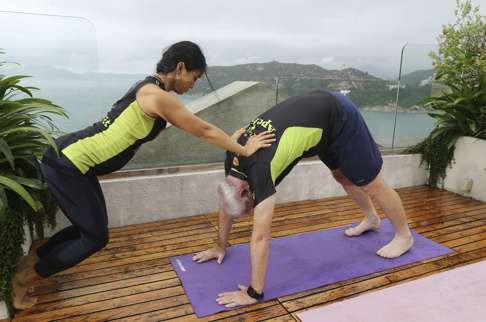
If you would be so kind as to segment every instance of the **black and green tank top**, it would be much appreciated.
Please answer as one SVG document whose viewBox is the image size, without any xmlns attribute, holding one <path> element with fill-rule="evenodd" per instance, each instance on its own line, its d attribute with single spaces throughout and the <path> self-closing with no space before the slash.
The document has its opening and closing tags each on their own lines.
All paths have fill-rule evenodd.
<svg viewBox="0 0 486 322">
<path fill-rule="evenodd" d="M 59 149 L 73 164 L 80 172 L 84 174 L 91 170 L 96 175 L 106 174 L 121 169 L 134 155 L 137 150 L 143 143 L 153 140 L 166 126 L 167 122 L 161 118 L 153 118 L 144 113 L 136 100 L 136 94 L 139 89 L 146 84 L 155 84 L 164 89 L 163 84 L 153 76 L 148 76 L 143 80 L 133 85 L 123 97 L 114 104 L 112 108 L 102 120 L 82 130 L 68 134 L 56 139 Z"/>
<path fill-rule="evenodd" d="M 225 172 L 241 179 L 248 181 L 255 202 L 255 206 L 268 197 L 276 192 L 275 188 L 290 171 L 302 158 L 314 156 L 323 153 L 328 150 L 337 136 L 340 129 L 340 108 L 337 99 L 329 93 L 324 91 L 313 91 L 308 93 L 292 97 L 276 105 L 253 120 L 246 128 L 246 133 L 238 140 L 241 145 L 245 144 L 249 137 L 264 131 L 268 131 L 275 134 L 276 142 L 270 147 L 258 150 L 255 154 L 247 158 L 238 156 L 231 152 L 227 152 L 225 163 Z"/>
</svg>

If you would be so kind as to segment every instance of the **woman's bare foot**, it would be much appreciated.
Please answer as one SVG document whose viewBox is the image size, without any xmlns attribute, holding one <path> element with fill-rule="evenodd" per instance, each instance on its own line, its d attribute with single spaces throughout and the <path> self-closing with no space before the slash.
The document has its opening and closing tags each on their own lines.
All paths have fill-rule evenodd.
<svg viewBox="0 0 486 322">
<path fill-rule="evenodd" d="M 365 215 L 364 219 L 360 222 L 357 226 L 349 228 L 345 230 L 345 235 L 349 237 L 359 236 L 360 235 L 365 232 L 369 230 L 376 230 L 380 227 L 380 223 L 381 221 L 378 215 L 377 214 L 373 214 L 371 215 Z"/>
<path fill-rule="evenodd" d="M 27 295 L 29 290 L 32 286 L 33 282 L 40 278 L 37 274 L 34 269 L 24 269 L 26 270 L 17 271 L 13 278 L 12 282 L 13 300 L 12 298 L 13 305 L 16 309 L 23 310 L 31 307 L 35 304 L 37 300 Z"/>
<path fill-rule="evenodd" d="M 13 298 L 12 300 L 14 308 L 22 310 L 25 309 L 25 304 L 23 300 L 27 293 L 29 288 L 29 286 L 25 284 L 25 275 L 26 270 L 22 270 L 24 271 L 18 271 L 15 275 L 12 281 L 12 284 Z"/>
<path fill-rule="evenodd" d="M 14 303 L 14 307 L 18 310 L 24 310 L 32 308 L 37 302 L 39 300 L 35 297 L 33 297 L 26 295 L 19 304 L 18 302 L 16 306 Z"/>
</svg>

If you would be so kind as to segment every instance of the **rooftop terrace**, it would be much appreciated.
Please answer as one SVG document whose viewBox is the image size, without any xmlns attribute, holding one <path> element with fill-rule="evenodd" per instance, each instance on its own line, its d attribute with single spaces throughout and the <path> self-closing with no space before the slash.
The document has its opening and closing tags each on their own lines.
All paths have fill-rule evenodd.
<svg viewBox="0 0 486 322">
<path fill-rule="evenodd" d="M 212 244 L 217 235 L 217 218 L 215 213 L 115 228 L 111 228 L 111 240 L 107 247 L 77 266 L 38 283 L 33 293 L 39 297 L 39 302 L 32 309 L 18 313 L 14 321 L 159 321 L 300 321 L 296 314 L 307 309 L 337 301 L 463 265 L 486 259 L 486 203 L 463 197 L 453 193 L 424 186 L 415 186 L 399 189 L 411 226 L 415 231 L 454 250 L 452 254 L 303 292 L 231 311 L 219 313 L 202 319 L 196 317 L 178 278 L 168 261 L 171 256 L 195 252 L 205 249 Z M 277 237 L 347 225 L 359 220 L 361 216 L 358 208 L 349 197 L 333 197 L 317 200 L 278 204 L 273 222 L 273 237 Z M 244 218 L 235 223 L 230 238 L 231 245 L 248 242 L 251 231 L 251 218 Z"/>
</svg>

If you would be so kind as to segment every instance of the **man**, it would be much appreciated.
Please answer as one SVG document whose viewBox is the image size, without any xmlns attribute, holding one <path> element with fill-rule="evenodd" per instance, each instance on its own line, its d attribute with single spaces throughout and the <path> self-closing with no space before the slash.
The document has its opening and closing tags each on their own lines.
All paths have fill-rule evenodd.
<svg viewBox="0 0 486 322">
<path fill-rule="evenodd" d="M 369 229 L 377 230 L 380 225 L 380 219 L 370 198 L 375 199 L 385 214 L 391 221 L 395 230 L 395 236 L 390 242 L 377 251 L 377 255 L 387 258 L 395 258 L 409 250 L 413 244 L 413 238 L 408 226 L 401 199 L 395 191 L 385 183 L 380 172 L 383 162 L 379 151 L 357 107 L 346 97 L 340 94 L 321 91 L 314 91 L 303 95 L 293 97 L 277 105 L 264 113 L 239 132 L 241 142 L 246 141 L 250 136 L 266 131 L 275 133 L 277 142 L 272 147 L 258 151 L 253 156 L 246 158 L 228 152 L 225 164 L 226 180 L 217 188 L 220 200 L 219 221 L 219 237 L 217 245 L 213 248 L 196 254 L 192 259 L 200 263 L 215 258 L 220 264 L 224 257 L 233 217 L 249 213 L 254 208 L 253 230 L 250 243 L 251 271 L 250 287 L 239 285 L 240 291 L 223 293 L 218 296 L 217 302 L 228 307 L 251 304 L 263 298 L 264 283 L 271 237 L 271 225 L 275 202 L 274 198 L 275 188 L 281 181 L 303 157 L 318 156 L 330 169 L 334 177 L 351 197 L 364 211 L 364 219 L 355 227 L 350 228 L 345 231 L 346 236 L 358 236 Z"/>
</svg>

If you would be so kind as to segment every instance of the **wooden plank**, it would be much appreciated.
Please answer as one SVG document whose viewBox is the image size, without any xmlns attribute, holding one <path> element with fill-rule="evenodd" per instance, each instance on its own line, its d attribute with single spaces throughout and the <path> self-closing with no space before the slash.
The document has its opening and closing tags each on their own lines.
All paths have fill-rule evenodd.
<svg viewBox="0 0 486 322">
<path fill-rule="evenodd" d="M 290 224 L 283 226 L 272 227 L 272 236 L 277 237 L 320 230 L 338 227 L 352 224 L 362 216 L 337 221 L 327 222 L 323 220 L 322 222 L 318 221 L 307 221 L 300 223 L 290 225 Z M 251 228 L 249 226 L 247 230 L 236 230 L 231 232 L 229 242 L 232 244 L 248 243 L 250 238 Z M 438 223 L 432 219 L 438 218 L 439 223 L 441 221 L 443 216 L 451 212 L 438 213 L 434 215 L 430 215 L 428 222 L 423 220 L 424 215 L 421 213 L 411 215 L 409 220 L 413 229 L 416 223 L 415 219 L 420 219 L 420 223 L 424 224 L 431 223 Z M 461 217 L 467 216 L 467 211 L 462 206 L 460 209 L 462 214 Z"/>
<path fill-rule="evenodd" d="M 181 295 L 185 292 L 180 285 L 180 281 L 177 279 L 171 279 L 167 280 L 163 280 L 154 282 L 146 281 L 142 284 L 138 284 L 130 287 L 115 289 L 109 289 L 109 290 L 96 293 L 84 295 L 80 294 L 74 297 L 63 299 L 58 298 L 51 302 L 44 300 L 31 309 L 20 312 L 17 316 L 25 316 L 45 312 L 58 310 L 69 307 L 82 306 L 91 303 L 104 301 L 135 294 L 165 289 L 172 296 Z"/>
<path fill-rule="evenodd" d="M 168 219 L 158 221 L 139 224 L 127 225 L 127 226 L 111 228 L 109 232 L 116 234 L 124 232 L 133 232 L 142 231 L 145 229 L 150 229 L 153 227 L 158 227 L 161 229 L 165 229 L 169 227 L 183 227 L 189 224 L 197 224 L 207 222 L 204 216 L 200 215 L 196 215 L 194 216 L 190 216 L 178 218 Z"/>
<path fill-rule="evenodd" d="M 326 210 L 320 210 L 316 211 L 311 211 L 303 212 L 304 216 L 300 216 L 300 214 L 284 217 L 280 217 L 277 212 L 273 221 L 273 226 L 277 227 L 282 224 L 292 224 L 290 223 L 305 225 L 305 221 L 315 219 L 319 221 L 326 221 L 339 223 L 338 222 L 343 220 L 356 219 L 362 218 L 362 214 L 351 211 L 333 212 L 333 218 L 327 218 L 321 215 L 328 211 Z M 420 216 L 422 218 L 427 215 L 439 216 L 443 212 L 436 208 L 435 208 L 432 210 L 425 210 L 418 212 L 414 211 L 412 216 L 409 211 L 408 217 L 411 218 Z M 234 231 L 238 231 L 245 230 L 242 228 L 251 229 L 252 222 L 250 217 L 244 220 L 246 221 L 240 221 L 240 223 L 233 226 Z M 448 207 L 447 212 L 455 210 L 460 211 L 460 209 L 467 209 L 462 205 L 455 204 L 455 205 Z M 481 207 L 486 210 L 486 205 L 482 204 L 476 207 Z M 297 220 L 292 220 L 294 216 L 299 216 Z"/>
<path fill-rule="evenodd" d="M 286 302 L 282 302 L 283 306 L 290 312 L 317 305 L 320 305 L 338 300 L 353 295 L 362 293 L 369 290 L 378 289 L 384 286 L 390 285 L 392 283 L 384 276 L 378 276 L 376 277 L 367 279 L 354 283 L 345 285 L 335 288 L 331 288 L 325 291 L 317 293 Z"/>
<path fill-rule="evenodd" d="M 146 268 L 111 274 L 81 279 L 65 280 L 63 282 L 59 282 L 41 286 L 36 285 L 33 295 L 39 295 L 53 293 L 68 290 L 102 284 L 112 282 L 128 280 L 136 277 L 141 278 L 152 275 L 161 273 L 165 273 L 173 271 L 170 264 L 158 265 L 154 263 L 154 264 Z"/>
<path fill-rule="evenodd" d="M 97 263 L 82 265 L 78 265 L 67 270 L 57 274 L 63 275 L 80 272 L 86 272 L 92 270 L 96 270 L 113 267 L 129 265 L 144 261 L 160 259 L 164 259 L 171 256 L 175 256 L 185 254 L 198 252 L 207 249 L 207 245 L 198 245 L 200 246 L 188 247 L 182 248 L 174 250 L 161 252 L 156 252 L 146 255 L 138 256 L 130 258 L 124 258 L 119 260 L 115 260 L 106 262 Z"/>
<path fill-rule="evenodd" d="M 38 296 L 39 303 L 45 303 L 78 297 L 83 295 L 92 294 L 105 291 L 120 289 L 152 282 L 161 281 L 166 281 L 165 284 L 177 285 L 177 275 L 173 270 L 167 272 L 139 277 L 100 284 L 73 289 L 64 290 L 53 293 L 42 294 Z"/>
<path fill-rule="evenodd" d="M 210 233 L 214 232 L 214 228 L 209 226 L 201 228 L 193 229 L 186 231 L 180 231 L 169 233 L 153 232 L 145 234 L 115 238 L 110 239 L 110 242 L 105 249 L 108 249 L 123 246 L 132 243 L 142 243 L 148 241 L 153 241 L 168 240 L 174 238 L 191 236 L 192 235 L 197 235 L 203 233 Z"/>
<path fill-rule="evenodd" d="M 354 215 L 353 218 L 358 218 L 362 216 L 361 211 L 355 203 L 348 207 L 341 207 L 338 211 L 321 207 L 310 207 L 286 213 L 277 211 L 275 213 L 272 225 L 277 226 L 282 223 L 285 224 L 296 222 L 297 223 L 310 218 L 318 218 L 323 221 L 327 219 L 335 221 L 345 217 L 349 218 L 350 215 Z M 251 217 L 247 217 L 238 220 L 234 223 L 233 227 L 237 229 L 243 227 L 248 227 L 252 225 Z M 432 211 L 439 214 L 441 210 L 439 207 L 433 207 L 420 205 L 419 207 L 424 213 L 428 213 Z M 448 201 L 449 205 L 453 203 L 457 205 L 459 203 L 464 206 L 471 204 L 455 198 Z M 217 226 L 217 221 L 212 223 Z M 380 209 L 377 208 L 380 214 L 381 214 Z"/>
<path fill-rule="evenodd" d="M 286 315 L 270 318 L 271 319 L 262 320 L 262 322 L 292 322 L 301 321 L 297 319 L 299 318 L 295 318 L 290 314 L 286 314 Z"/>
<path fill-rule="evenodd" d="M 142 276 L 144 270 L 153 268 L 157 269 L 158 266 L 170 265 L 168 258 L 161 258 L 163 259 L 148 260 L 135 263 L 129 265 L 112 267 L 90 271 L 59 275 L 61 274 L 56 274 L 46 279 L 42 279 L 36 283 L 36 288 L 41 289 L 48 285 L 64 283 L 70 283 L 74 281 L 78 281 L 84 279 L 90 279 L 98 277 L 111 276 L 117 274 L 123 276 L 126 274 L 130 274 L 138 271 L 142 272 Z"/>
<path fill-rule="evenodd" d="M 201 318 L 197 318 L 193 311 L 192 306 L 189 304 L 182 305 L 175 308 L 161 308 L 157 309 L 157 303 L 145 303 L 150 306 L 145 311 L 145 313 L 124 317 L 120 319 L 114 320 L 115 321 L 125 322 L 126 321 L 132 322 L 139 321 L 179 321 L 183 322 L 190 321 L 208 321 L 223 320 L 227 318 L 242 316 L 243 315 L 250 312 L 259 310 L 274 306 L 279 305 L 278 301 L 273 300 L 246 307 L 236 309 L 215 314 L 208 317 Z"/>
<path fill-rule="evenodd" d="M 215 315 L 207 319 L 199 319 L 193 314 L 186 315 L 190 307 L 189 305 L 178 311 L 176 311 L 172 308 L 168 308 L 165 310 L 159 310 L 155 313 L 151 311 L 150 319 L 144 319 L 140 320 L 137 316 L 138 321 L 196 321 L 257 321 L 279 315 L 286 314 L 285 310 L 277 301 L 271 301 L 272 305 L 266 305 L 255 309 L 254 306 L 247 308 L 247 312 L 236 313 L 236 311 L 231 311 L 222 318 L 218 320 Z M 142 314 L 146 312 L 146 310 L 158 304 L 159 301 L 152 301 L 155 303 L 143 303 L 143 305 L 137 305 L 103 311 L 99 312 L 95 315 L 91 314 L 77 317 L 67 320 L 70 321 L 76 322 L 87 321 L 98 321 L 102 319 L 130 321 L 130 318 L 135 314 Z M 177 316 L 177 314 L 181 314 L 185 314 L 182 316 Z"/>
<path fill-rule="evenodd" d="M 81 264 L 84 265 L 109 261 L 113 261 L 136 256 L 141 256 L 151 254 L 157 252 L 168 252 L 177 250 L 183 248 L 189 248 L 204 245 L 206 246 L 214 244 L 216 237 L 214 233 L 208 238 L 198 239 L 191 236 L 183 238 L 160 242 L 152 243 L 149 245 L 142 245 L 125 248 L 118 252 L 114 252 L 110 254 L 95 256 L 88 258 Z"/>
<path fill-rule="evenodd" d="M 280 206 L 276 206 L 275 212 L 281 216 L 283 216 L 297 212 L 302 212 L 299 210 L 312 210 L 325 208 L 330 213 L 335 213 L 335 208 L 341 208 L 349 206 L 354 209 L 358 209 L 358 206 L 348 196 L 336 197 L 336 204 L 334 207 L 332 200 L 331 203 L 328 199 L 314 200 L 310 200 L 305 202 L 300 202 L 295 206 L 289 206 L 294 203 L 283 204 Z M 449 193 L 436 196 L 427 200 L 423 200 L 423 196 L 423 192 L 418 192 L 411 200 L 411 204 L 418 204 L 430 207 L 431 202 L 435 200 L 439 200 L 442 202 L 441 198 L 454 198 L 454 200 L 462 200 L 464 203 L 464 198 L 461 198 L 456 195 Z M 207 215 L 208 219 L 214 224 L 217 223 L 217 216 L 213 215 Z M 410 203 L 407 203 L 407 198 L 403 198 L 407 207 Z M 416 197 L 422 197 L 419 199 Z M 236 224 L 238 224 L 237 220 Z"/>
<path fill-rule="evenodd" d="M 57 310 L 49 311 L 16 318 L 15 321 L 29 321 L 36 322 L 58 320 L 65 319 L 71 322 L 79 321 L 77 322 L 95 321 L 120 318 L 126 316 L 132 308 L 128 307 L 135 304 L 140 304 L 151 301 L 158 301 L 162 307 L 171 307 L 189 303 L 186 295 L 171 296 L 171 289 L 158 290 L 121 297 L 104 301 L 86 304 L 81 307 L 76 306 L 64 308 Z M 86 313 L 96 313 L 95 315 L 91 314 L 89 316 L 85 316 Z"/>
</svg>

